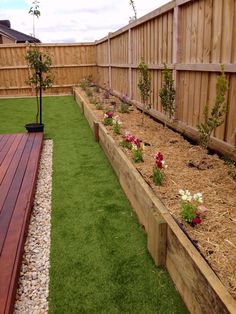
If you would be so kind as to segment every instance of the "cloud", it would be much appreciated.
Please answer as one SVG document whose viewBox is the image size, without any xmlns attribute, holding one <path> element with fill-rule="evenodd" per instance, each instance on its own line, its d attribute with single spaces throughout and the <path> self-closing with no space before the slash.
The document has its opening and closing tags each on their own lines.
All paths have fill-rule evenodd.
<svg viewBox="0 0 236 314">
<path fill-rule="evenodd" d="M 40 18 L 35 20 L 36 37 L 43 42 L 80 42 L 97 40 L 106 36 L 109 32 L 113 32 L 128 24 L 129 18 L 134 15 L 128 0 L 110 1 L 112 0 L 89 0 L 91 1 L 73 0 L 62 1 L 54 0 L 40 0 L 40 8 L 41 14 Z M 0 11 L 0 19 L 10 19 L 12 28 L 28 34 L 32 34 L 33 24 L 33 19 L 28 13 L 30 7 L 33 2 L 30 0 L 17 0 L 17 3 L 21 2 L 21 7 L 17 9 L 6 9 L 6 2 Z M 161 5 L 168 2 L 167 0 L 136 0 L 135 2 L 138 15 L 140 17 L 157 8 Z M 15 1 L 8 0 L 9 4 Z M 2 2 L 7 0 L 0 0 Z M 23 4 L 25 7 L 23 10 Z"/>
</svg>

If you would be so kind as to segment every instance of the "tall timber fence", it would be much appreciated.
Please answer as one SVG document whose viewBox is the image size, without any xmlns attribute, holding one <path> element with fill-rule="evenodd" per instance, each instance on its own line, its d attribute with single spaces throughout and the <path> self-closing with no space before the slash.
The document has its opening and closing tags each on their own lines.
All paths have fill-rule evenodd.
<svg viewBox="0 0 236 314">
<path fill-rule="evenodd" d="M 52 58 L 52 66 L 54 77 L 55 77 L 53 87 L 46 93 L 53 94 L 66 94 L 71 93 L 72 86 L 78 84 L 82 78 L 89 75 L 96 76 L 96 50 L 93 43 L 80 43 L 78 44 L 41 44 L 40 49 L 44 52 L 48 52 Z M 26 52 L 29 46 L 25 44 L 13 44 L 9 45 L 0 45 L 0 96 L 14 96 L 33 95 L 34 92 L 27 82 L 29 70 L 25 58 Z"/>
<path fill-rule="evenodd" d="M 223 63 L 229 83 L 229 89 L 227 95 L 227 111 L 225 123 L 215 130 L 212 147 L 223 147 L 223 152 L 235 154 L 236 134 L 236 0 L 175 0 L 157 9 L 104 38 L 89 44 L 42 45 L 42 49 L 47 49 L 54 55 L 54 71 L 56 78 L 55 85 L 51 92 L 64 93 L 69 92 L 71 86 L 77 84 L 82 77 L 91 74 L 100 85 L 106 84 L 114 91 L 120 94 L 126 94 L 138 104 L 141 100 L 137 86 L 138 80 L 138 68 L 141 58 L 147 63 L 151 73 L 152 81 L 151 108 L 150 113 L 161 120 L 165 120 L 160 103 L 159 92 L 162 85 L 162 71 L 164 62 L 172 70 L 176 88 L 175 117 L 177 122 L 174 127 L 194 138 L 197 134 L 196 127 L 202 117 L 204 106 L 208 103 L 210 107 L 214 102 L 216 91 L 216 81 Z M 27 67 L 24 57 L 26 49 L 24 45 L 4 46 L 0 50 L 0 95 L 6 95 L 30 93 L 30 87 L 24 84 L 27 77 Z"/>
</svg>

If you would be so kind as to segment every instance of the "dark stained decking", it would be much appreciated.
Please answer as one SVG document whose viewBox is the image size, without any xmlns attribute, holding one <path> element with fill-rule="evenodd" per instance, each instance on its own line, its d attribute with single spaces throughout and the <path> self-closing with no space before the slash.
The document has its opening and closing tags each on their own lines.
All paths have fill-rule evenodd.
<svg viewBox="0 0 236 314">
<path fill-rule="evenodd" d="M 32 208 L 37 176 L 38 168 L 43 140 L 43 133 L 21 133 L 23 134 L 0 135 L 0 314 L 11 313 L 13 308 L 23 251 L 25 239 L 27 232 L 30 213 Z"/>
</svg>

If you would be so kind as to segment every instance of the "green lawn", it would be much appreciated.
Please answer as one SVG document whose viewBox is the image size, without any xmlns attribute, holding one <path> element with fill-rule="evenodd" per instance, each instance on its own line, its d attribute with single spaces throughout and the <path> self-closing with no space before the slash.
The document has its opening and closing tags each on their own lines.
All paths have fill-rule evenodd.
<svg viewBox="0 0 236 314">
<path fill-rule="evenodd" d="M 49 97 L 44 100 L 45 106 L 44 110 L 45 136 L 54 140 L 52 221 L 52 231 L 49 305 L 51 313 L 104 313 L 108 314 L 119 313 L 164 313 L 186 313 L 186 309 L 175 289 L 167 273 L 162 269 L 156 268 L 149 255 L 146 248 L 146 236 L 139 225 L 110 165 L 99 145 L 93 141 L 93 137 L 86 121 L 80 113 L 77 106 L 72 97 Z M 34 104 L 32 99 L 14 99 L 12 100 L 0 100 L 0 110 L 1 114 L 0 133 L 11 133 L 24 131 L 24 124 L 33 121 Z"/>
</svg>

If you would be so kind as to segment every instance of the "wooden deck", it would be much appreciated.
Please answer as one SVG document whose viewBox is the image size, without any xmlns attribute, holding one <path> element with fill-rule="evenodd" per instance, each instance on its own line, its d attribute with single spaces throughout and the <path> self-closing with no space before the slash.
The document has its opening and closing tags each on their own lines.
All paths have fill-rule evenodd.
<svg viewBox="0 0 236 314">
<path fill-rule="evenodd" d="M 12 313 L 14 304 L 18 278 L 21 264 L 25 239 L 27 232 L 30 213 L 32 208 L 40 156 L 43 140 L 43 133 L 21 133 L 23 134 L 0 135 L 0 314 Z"/>
</svg>

